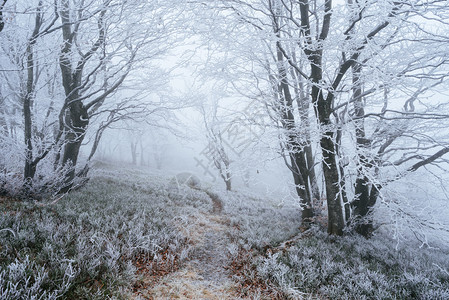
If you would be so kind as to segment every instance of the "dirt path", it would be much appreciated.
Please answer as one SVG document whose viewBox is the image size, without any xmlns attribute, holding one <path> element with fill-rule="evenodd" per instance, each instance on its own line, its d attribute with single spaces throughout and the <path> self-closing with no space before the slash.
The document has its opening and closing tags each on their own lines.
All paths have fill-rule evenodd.
<svg viewBox="0 0 449 300">
<path fill-rule="evenodd" d="M 156 285 L 145 290 L 140 290 L 135 299 L 240 299 L 235 292 L 236 285 L 230 277 L 230 273 L 226 268 L 230 264 L 228 247 L 231 243 L 229 236 L 229 220 L 226 216 L 222 214 L 222 208 L 221 204 L 211 196 L 213 203 L 213 212 L 208 214 L 202 214 L 198 216 L 177 220 L 178 226 L 180 230 L 192 243 L 188 261 L 178 271 L 169 274 L 160 279 Z"/>
</svg>

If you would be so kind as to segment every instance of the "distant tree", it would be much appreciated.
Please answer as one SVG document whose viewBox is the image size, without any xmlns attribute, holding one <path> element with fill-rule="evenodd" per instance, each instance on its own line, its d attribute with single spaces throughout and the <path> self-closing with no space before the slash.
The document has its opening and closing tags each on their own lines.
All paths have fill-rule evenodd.
<svg viewBox="0 0 449 300">
<path fill-rule="evenodd" d="M 148 154 L 147 161 L 148 165 L 150 165 L 150 161 L 154 161 L 157 170 L 161 170 L 166 162 L 168 157 L 167 156 L 167 152 L 169 148 L 169 144 L 167 140 L 167 135 L 163 133 L 163 131 L 148 130 L 149 137 L 149 141 L 146 141 L 146 145 L 142 144 L 142 153 L 146 152 Z"/>
<path fill-rule="evenodd" d="M 218 171 L 220 176 L 223 180 L 226 186 L 227 191 L 232 191 L 232 182 L 231 161 L 225 146 L 222 136 L 221 127 L 221 123 L 217 114 L 217 109 L 218 109 L 216 101 L 214 101 L 212 111 L 210 115 L 206 112 L 204 105 L 201 105 L 200 110 L 201 115 L 203 119 L 203 124 L 205 128 L 206 132 L 207 149 L 208 155 L 212 158 L 214 166 Z"/>
</svg>

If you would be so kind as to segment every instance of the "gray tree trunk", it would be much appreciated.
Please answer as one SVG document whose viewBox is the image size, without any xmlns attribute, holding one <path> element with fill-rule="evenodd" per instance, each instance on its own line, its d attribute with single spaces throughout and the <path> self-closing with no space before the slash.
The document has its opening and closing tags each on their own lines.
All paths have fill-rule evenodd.
<svg viewBox="0 0 449 300">
<path fill-rule="evenodd" d="M 372 232 L 373 226 L 372 221 L 368 216 L 372 207 L 375 203 L 377 198 L 375 188 L 372 190 L 373 194 L 371 199 L 370 187 L 370 183 L 366 173 L 365 169 L 370 168 L 371 163 L 367 160 L 370 160 L 364 154 L 366 147 L 368 147 L 370 142 L 366 137 L 365 130 L 365 126 L 363 117 L 365 113 L 362 95 L 362 85 L 360 79 L 360 74 L 363 67 L 359 64 L 354 64 L 352 67 L 353 98 L 354 112 L 357 119 L 355 122 L 356 146 L 359 164 L 357 168 L 357 178 L 355 184 L 355 197 L 352 203 L 353 211 L 353 218 L 355 222 L 355 231 L 366 237 Z M 373 204 L 370 199 L 374 200 Z"/>
<path fill-rule="evenodd" d="M 83 103 L 80 99 L 80 91 L 82 87 L 82 79 L 84 68 L 89 59 L 92 57 L 104 42 L 104 32 L 99 24 L 99 36 L 98 39 L 86 53 L 82 54 L 78 61 L 73 62 L 72 51 L 79 24 L 71 21 L 70 6 L 69 0 L 62 0 L 59 13 L 62 23 L 63 45 L 59 59 L 59 63 L 62 77 L 62 82 L 66 96 L 64 105 L 65 115 L 64 127 L 60 129 L 64 134 L 64 147 L 62 157 L 62 165 L 71 167 L 65 177 L 65 186 L 59 191 L 63 193 L 68 191 L 72 188 L 76 173 L 75 170 L 80 150 L 89 122 L 88 108 Z M 100 25 L 105 12 L 103 9 L 99 16 L 99 23 Z"/>
<path fill-rule="evenodd" d="M 277 112 L 280 118 L 281 124 L 286 131 L 287 143 L 287 149 L 290 159 L 290 166 L 294 181 L 297 194 L 300 199 L 302 211 L 301 216 L 302 227 L 309 228 L 314 215 L 309 182 L 309 170 L 306 158 L 305 147 L 300 144 L 298 140 L 302 137 L 297 136 L 296 125 L 296 121 L 293 112 L 293 98 L 291 94 L 287 77 L 287 72 L 283 64 L 285 63 L 283 54 L 281 50 L 280 40 L 277 43 L 277 53 L 278 69 L 279 73 L 278 104 Z M 275 26 L 275 33 L 279 35 L 278 29 Z"/>
<path fill-rule="evenodd" d="M 33 144 L 32 140 L 33 136 L 32 112 L 33 100 L 35 92 L 35 77 L 34 71 L 35 63 L 33 46 L 34 46 L 42 24 L 41 3 L 40 1 L 36 14 L 34 30 L 28 41 L 26 52 L 26 62 L 27 70 L 26 89 L 23 100 L 24 131 L 25 153 L 24 180 L 25 189 L 29 188 L 36 172 L 36 164 L 38 163 L 33 161 Z"/>
</svg>

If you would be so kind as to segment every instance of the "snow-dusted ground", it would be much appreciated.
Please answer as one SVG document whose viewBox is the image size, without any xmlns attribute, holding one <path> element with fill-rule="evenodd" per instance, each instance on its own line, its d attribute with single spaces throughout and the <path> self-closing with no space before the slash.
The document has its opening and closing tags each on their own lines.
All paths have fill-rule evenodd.
<svg viewBox="0 0 449 300">
<path fill-rule="evenodd" d="M 102 164 L 93 169 L 91 180 L 86 187 L 68 195 L 54 203 L 23 203 L 4 198 L 0 199 L 0 299 L 27 299 L 33 296 L 52 299 L 62 295 L 70 299 L 77 299 L 82 295 L 88 299 L 129 298 L 171 299 L 176 297 L 187 299 L 237 299 L 244 294 L 251 298 L 273 299 L 261 293 L 251 293 L 251 288 L 240 283 L 261 282 L 279 298 L 384 299 L 449 299 L 449 256 L 445 248 L 419 248 L 420 242 L 404 241 L 398 244 L 386 231 L 380 231 L 369 240 L 355 236 L 329 237 L 318 227 L 303 233 L 299 232 L 300 212 L 295 203 L 288 203 L 248 191 L 227 192 L 206 184 L 200 188 L 171 184 L 174 177 L 129 167 Z M 236 276 L 229 267 L 242 251 L 250 254 Z M 294 237 L 293 242 L 279 250 L 278 245 Z M 152 272 L 162 265 L 164 273 Z"/>
</svg>

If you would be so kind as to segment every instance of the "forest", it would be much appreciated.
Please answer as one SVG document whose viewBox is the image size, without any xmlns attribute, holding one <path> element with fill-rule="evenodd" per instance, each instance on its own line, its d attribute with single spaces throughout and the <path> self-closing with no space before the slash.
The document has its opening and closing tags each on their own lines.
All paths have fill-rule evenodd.
<svg viewBox="0 0 449 300">
<path fill-rule="evenodd" d="M 449 94 L 449 6 L 446 0 L 106 0 L 0 0 L 0 299 L 449 299 Z"/>
</svg>

